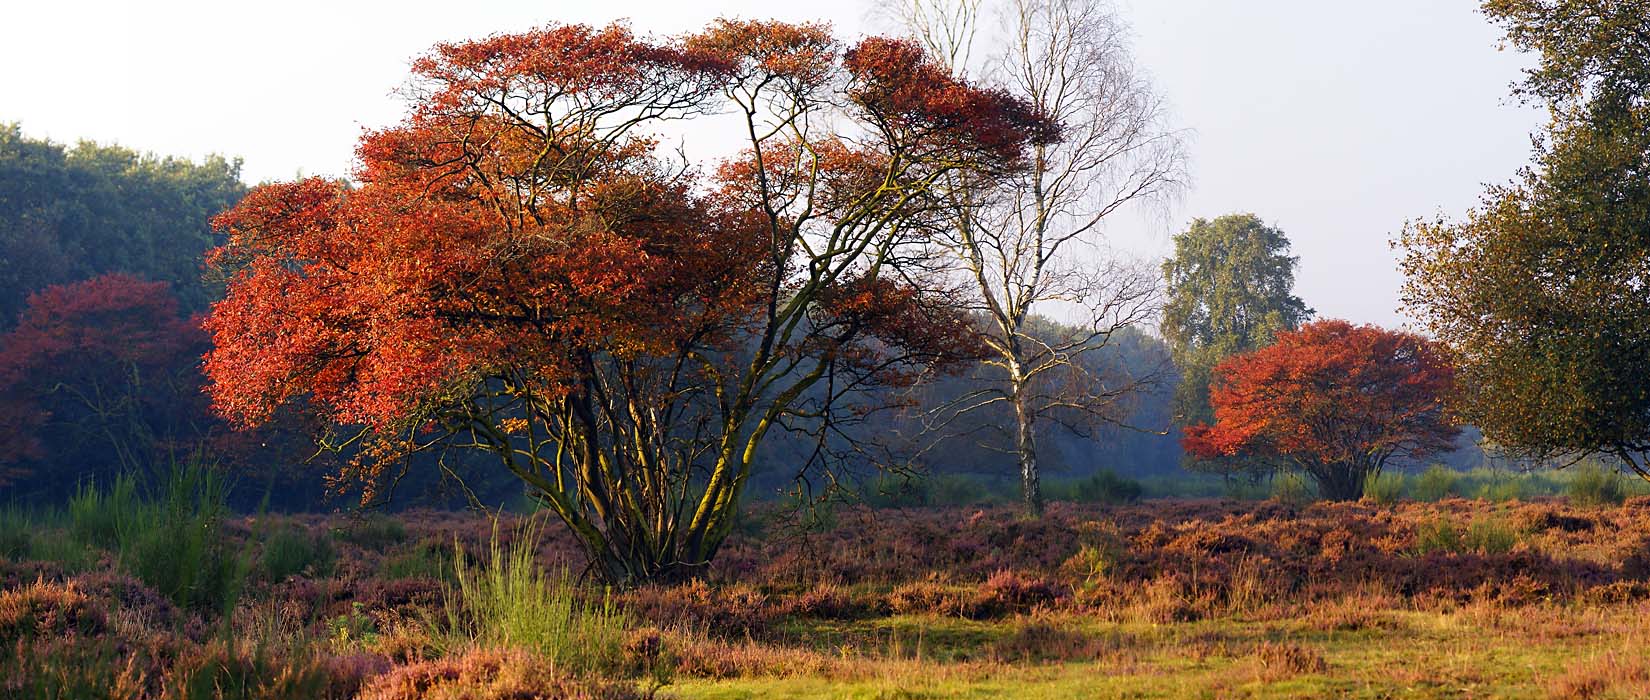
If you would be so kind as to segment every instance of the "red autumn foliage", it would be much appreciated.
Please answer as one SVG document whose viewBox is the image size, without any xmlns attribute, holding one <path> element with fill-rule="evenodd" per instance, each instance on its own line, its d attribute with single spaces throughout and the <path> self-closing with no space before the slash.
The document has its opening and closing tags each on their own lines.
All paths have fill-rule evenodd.
<svg viewBox="0 0 1650 700">
<path fill-rule="evenodd" d="M 721 542 L 761 438 L 778 422 L 825 414 L 810 391 L 830 367 L 833 387 L 902 381 L 956 356 L 967 326 L 943 296 L 910 288 L 910 258 L 922 250 L 915 225 L 936 178 L 966 163 L 1020 164 L 1028 144 L 1054 138 L 1056 127 L 1021 101 L 950 78 L 911 43 L 873 39 L 847 51 L 821 26 L 721 20 L 696 35 L 662 41 L 634 36 L 626 27 L 560 26 L 437 47 L 414 63 L 410 111 L 402 123 L 362 137 L 355 185 L 316 179 L 261 186 L 214 223 L 229 239 L 210 259 L 231 274 L 227 294 L 205 321 L 215 343 L 204 364 L 215 408 L 241 425 L 264 424 L 282 405 L 299 404 L 327 421 L 366 428 L 359 459 L 346 472 L 371 488 L 386 464 L 419 449 L 455 442 L 485 449 L 542 494 L 613 580 L 641 580 L 705 565 Z M 745 118 L 746 151 L 712 169 L 677 162 L 642 131 L 663 120 L 691 119 L 726 109 Z M 705 484 L 696 504 L 673 506 L 694 478 Z"/>
<path fill-rule="evenodd" d="M 1437 345 L 1419 335 L 1325 319 L 1279 335 L 1273 346 L 1229 358 L 1216 367 L 1210 395 L 1217 423 L 1187 427 L 1182 445 L 1196 456 L 1247 455 L 1278 459 L 1294 465 L 1314 477 L 1326 497 L 1340 499 L 1360 496 L 1365 474 L 1376 473 L 1393 458 L 1417 458 L 1451 449 L 1458 431 L 1445 414 L 1443 402 L 1453 386 L 1454 374 Z"/>
<path fill-rule="evenodd" d="M 204 338 L 195 322 L 179 315 L 178 303 L 166 284 L 115 272 L 77 283 L 49 287 L 30 296 L 17 326 L 0 338 L 0 485 L 24 473 L 17 465 L 66 447 L 47 443 L 47 425 L 54 419 L 95 421 L 81 428 L 98 435 L 113 434 L 109 426 L 131 420 L 145 412 L 179 414 L 178 405 L 189 405 L 198 385 L 193 378 L 194 359 Z M 118 452 L 130 449 L 132 458 L 149 446 L 133 444 L 111 445 Z M 85 443 L 84 435 L 71 435 L 72 443 Z M 123 441 L 132 436 L 118 435 L 110 439 Z"/>
</svg>

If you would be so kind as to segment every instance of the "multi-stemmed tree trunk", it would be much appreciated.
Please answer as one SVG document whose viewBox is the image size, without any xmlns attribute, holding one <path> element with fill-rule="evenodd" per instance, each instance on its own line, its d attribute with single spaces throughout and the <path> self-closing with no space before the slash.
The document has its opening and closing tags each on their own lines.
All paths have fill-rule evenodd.
<svg viewBox="0 0 1650 700">
<path fill-rule="evenodd" d="M 1140 266 L 1099 259 L 1108 218 L 1128 205 L 1158 201 L 1178 191 L 1183 180 L 1185 155 L 1179 133 L 1167 127 L 1162 101 L 1131 63 L 1123 22 L 1096 0 L 1010 0 L 996 9 L 1007 35 L 990 57 L 976 64 L 973 43 L 984 19 L 980 0 L 908 0 L 899 18 L 935 55 L 946 58 L 956 76 L 978 75 L 1057 119 L 1064 128 L 1062 141 L 1033 147 L 1029 167 L 1009 178 L 963 168 L 942 180 L 947 230 L 940 238 L 972 292 L 986 354 L 984 364 L 998 372 L 990 383 L 941 411 L 934 424 L 937 431 L 961 416 L 1006 402 L 1014 411 L 1013 441 L 1026 511 L 1039 514 L 1043 508 L 1035 436 L 1047 419 L 1085 433 L 1096 424 L 1124 420 L 1119 402 L 1153 378 L 1107 375 L 1097 356 L 1119 330 L 1147 320 L 1155 313 L 1158 295 L 1155 278 Z M 1075 330 L 1052 334 L 1039 331 L 1041 313 L 1068 314 Z"/>
</svg>

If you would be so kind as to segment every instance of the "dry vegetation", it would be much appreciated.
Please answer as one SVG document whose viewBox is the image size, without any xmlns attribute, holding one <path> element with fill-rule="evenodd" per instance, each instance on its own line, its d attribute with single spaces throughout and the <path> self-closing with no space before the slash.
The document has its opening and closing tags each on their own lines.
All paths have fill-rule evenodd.
<svg viewBox="0 0 1650 700">
<path fill-rule="evenodd" d="M 578 564 L 573 543 L 550 532 L 534 539 L 511 518 L 497 532 L 483 516 L 425 511 L 357 519 L 310 516 L 233 519 L 220 524 L 243 578 L 225 612 L 193 603 L 200 595 L 163 595 L 128 572 L 115 552 L 74 541 L 75 522 L 35 528 L 0 571 L 0 662 L 0 695 L 25 697 L 286 698 L 835 697 L 1185 697 L 1641 697 L 1650 690 L 1650 542 L 1650 499 L 1634 498 L 1617 507 L 1579 508 L 1560 501 L 1286 505 L 1278 502 L 1168 501 L 1113 507 L 1054 505 L 1045 519 L 1027 520 L 1006 509 L 841 510 L 817 531 L 791 532 L 769 527 L 760 512 L 748 519 L 700 581 L 610 593 L 553 573 Z"/>
</svg>

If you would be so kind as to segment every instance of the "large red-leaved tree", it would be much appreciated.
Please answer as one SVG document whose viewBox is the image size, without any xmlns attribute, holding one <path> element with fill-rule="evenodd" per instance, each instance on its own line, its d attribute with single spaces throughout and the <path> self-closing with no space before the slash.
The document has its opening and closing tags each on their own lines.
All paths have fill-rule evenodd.
<svg viewBox="0 0 1650 700">
<path fill-rule="evenodd" d="M 438 46 L 414 63 L 410 112 L 401 124 L 363 136 L 354 184 L 311 179 L 260 187 L 215 223 L 230 239 L 211 259 L 231 272 L 228 293 L 206 320 L 215 344 L 205 365 L 219 411 L 243 424 L 260 424 L 282 405 L 298 404 L 342 426 L 360 454 L 344 476 L 372 486 L 395 478 L 390 466 L 416 451 L 467 447 L 493 454 L 572 528 L 598 574 L 619 583 L 692 575 L 708 562 L 730 529 L 760 442 L 774 427 L 811 433 L 825 446 L 838 439 L 836 399 L 867 386 L 905 381 L 967 342 L 966 323 L 919 282 L 932 183 L 965 162 L 1020 167 L 1027 142 L 1052 140 L 1058 128 L 1018 101 L 953 80 L 911 43 L 874 37 L 845 48 L 822 26 L 720 20 L 699 33 L 670 40 L 640 38 L 624 27 L 562 26 Z M 745 144 L 742 154 L 705 169 L 658 148 L 658 127 L 683 120 L 731 128 Z"/>
<path fill-rule="evenodd" d="M 1451 449 L 1459 431 L 1447 417 L 1443 403 L 1453 384 L 1453 371 L 1434 342 L 1415 334 L 1324 319 L 1278 335 L 1274 345 L 1227 359 L 1215 367 L 1210 397 L 1216 424 L 1188 426 L 1182 445 L 1195 456 L 1253 456 L 1275 458 L 1293 465 L 1316 481 L 1321 495 L 1334 501 L 1360 498 L 1366 479 L 1397 458 L 1417 459 Z"/>
</svg>

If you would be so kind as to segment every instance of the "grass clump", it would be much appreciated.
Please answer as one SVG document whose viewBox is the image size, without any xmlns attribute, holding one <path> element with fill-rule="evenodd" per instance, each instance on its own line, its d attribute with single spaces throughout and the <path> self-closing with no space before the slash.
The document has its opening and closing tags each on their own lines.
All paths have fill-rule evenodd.
<svg viewBox="0 0 1650 700">
<path fill-rule="evenodd" d="M 259 561 L 260 569 L 269 581 L 278 581 L 299 573 L 306 573 L 312 576 L 324 576 L 330 573 L 337 555 L 329 538 L 313 536 L 307 528 L 294 523 L 274 529 L 264 544 Z"/>
<path fill-rule="evenodd" d="M 1272 485 L 1271 498 L 1281 503 L 1296 505 L 1303 505 L 1316 500 L 1317 494 L 1313 487 L 1304 476 L 1297 474 L 1284 474 L 1274 478 Z"/>
<path fill-rule="evenodd" d="M 250 563 L 222 531 L 221 524 L 227 513 L 227 486 L 216 472 L 203 465 L 189 464 L 173 469 L 161 499 L 142 508 L 133 524 L 120 532 L 120 561 L 134 576 L 182 606 L 198 610 L 227 612 L 234 604 Z"/>
<path fill-rule="evenodd" d="M 1415 500 L 1430 502 L 1438 501 L 1456 494 L 1456 488 L 1459 477 L 1455 471 L 1441 465 L 1434 464 L 1414 479 L 1410 494 Z"/>
<path fill-rule="evenodd" d="M 1481 517 L 1469 524 L 1463 542 L 1467 550 L 1489 555 L 1505 554 L 1513 549 L 1519 542 L 1519 532 L 1500 517 Z"/>
<path fill-rule="evenodd" d="M 136 478 L 131 474 L 122 474 L 116 478 L 107 490 L 101 489 L 93 482 L 83 483 L 68 503 L 69 531 L 72 539 L 80 544 L 113 550 L 120 548 L 122 534 L 130 532 L 144 515 L 145 505 L 139 493 Z"/>
<path fill-rule="evenodd" d="M 1378 473 L 1371 472 L 1365 479 L 1363 498 L 1379 505 L 1390 505 L 1400 500 L 1404 492 L 1406 484 L 1406 479 L 1404 475 L 1396 472 Z"/>
<path fill-rule="evenodd" d="M 422 543 L 386 558 L 383 563 L 381 574 L 387 580 L 426 579 L 441 581 L 452 581 L 452 569 L 448 555 L 442 551 Z"/>
<path fill-rule="evenodd" d="M 586 599 L 565 570 L 549 576 L 536 560 L 539 533 L 536 519 L 519 529 L 507 544 L 502 543 L 496 519 L 488 550 L 480 560 L 471 564 L 462 546 L 455 542 L 454 572 L 457 583 L 456 590 L 450 589 L 445 606 L 445 630 L 437 630 L 437 637 L 445 636 L 448 650 L 472 644 L 530 649 L 550 659 L 557 667 L 583 672 L 610 672 L 624 664 L 623 645 L 627 627 L 625 617 L 605 594 L 599 602 Z"/>
<path fill-rule="evenodd" d="M 30 512 L 13 504 L 0 510 L 0 558 L 12 560 L 21 560 L 30 555 L 34 524 Z"/>
<path fill-rule="evenodd" d="M 237 597 L 250 563 L 222 531 L 221 524 L 227 514 L 227 487 L 221 477 L 209 467 L 194 462 L 173 467 L 162 492 L 154 499 L 141 498 L 134 476 L 121 475 L 105 490 L 88 483 L 70 500 L 68 538 L 58 541 L 42 536 L 30 545 L 32 556 L 57 560 L 91 559 L 90 546 L 113 551 L 124 569 L 180 606 L 197 610 L 227 612 Z"/>
<path fill-rule="evenodd" d="M 1442 518 L 1418 524 L 1415 539 L 1415 555 L 1422 556 L 1433 553 L 1459 553 L 1465 550 L 1464 541 L 1460 531 L 1450 522 Z"/>
<path fill-rule="evenodd" d="M 1572 504 L 1583 506 L 1602 506 L 1620 504 L 1626 496 L 1626 489 L 1620 474 L 1595 462 L 1588 462 L 1575 467 L 1564 489 L 1564 494 Z"/>
</svg>

